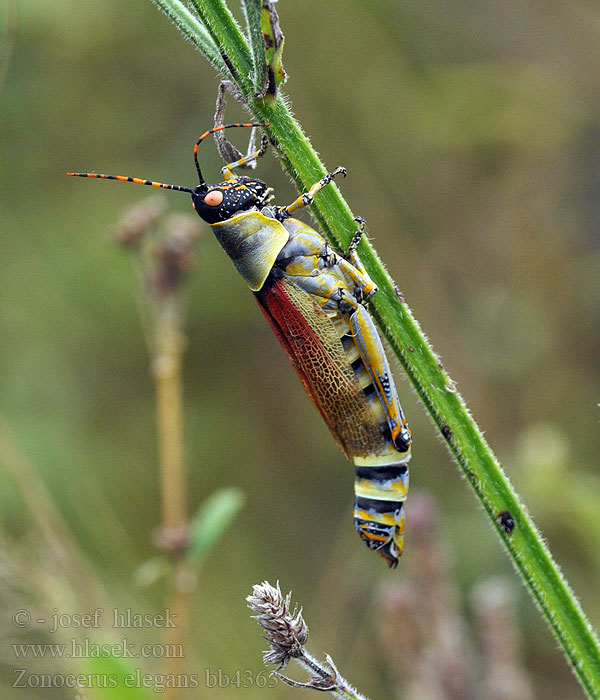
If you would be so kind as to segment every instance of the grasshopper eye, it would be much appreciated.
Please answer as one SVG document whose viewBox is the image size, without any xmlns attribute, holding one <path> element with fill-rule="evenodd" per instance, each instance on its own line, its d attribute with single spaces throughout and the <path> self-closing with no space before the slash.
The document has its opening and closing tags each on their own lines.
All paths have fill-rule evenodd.
<svg viewBox="0 0 600 700">
<path fill-rule="evenodd" d="M 219 206 L 223 201 L 223 195 L 222 191 L 218 190 L 213 190 L 207 194 L 204 198 L 204 203 L 209 206 L 214 207 Z"/>
</svg>

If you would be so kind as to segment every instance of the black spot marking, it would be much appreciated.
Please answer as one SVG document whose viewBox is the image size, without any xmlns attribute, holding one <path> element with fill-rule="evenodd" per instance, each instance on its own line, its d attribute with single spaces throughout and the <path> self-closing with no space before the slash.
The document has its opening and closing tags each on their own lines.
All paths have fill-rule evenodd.
<svg viewBox="0 0 600 700">
<path fill-rule="evenodd" d="M 443 435 L 445 439 L 449 442 L 451 442 L 453 438 L 453 434 L 451 430 L 448 426 L 444 424 L 441 428 L 442 435 Z"/>
<path fill-rule="evenodd" d="M 513 517 L 508 510 L 504 510 L 498 514 L 496 519 L 505 533 L 509 535 L 512 533 L 516 525 L 515 521 Z"/>
</svg>

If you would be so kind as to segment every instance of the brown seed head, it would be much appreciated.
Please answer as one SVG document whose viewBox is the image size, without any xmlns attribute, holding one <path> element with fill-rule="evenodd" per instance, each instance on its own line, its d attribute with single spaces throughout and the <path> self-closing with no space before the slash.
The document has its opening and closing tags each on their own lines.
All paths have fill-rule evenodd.
<svg viewBox="0 0 600 700">
<path fill-rule="evenodd" d="M 292 611 L 290 605 L 291 593 L 284 598 L 279 587 L 279 582 L 275 588 L 266 581 L 253 587 L 253 594 L 246 598 L 249 608 L 258 614 L 254 616 L 266 632 L 266 638 L 271 648 L 264 652 L 263 659 L 265 663 L 277 664 L 279 668 L 285 667 L 291 658 L 296 658 L 304 655 L 304 646 L 308 639 L 308 629 L 302 615 L 302 610 L 295 607 Z"/>
</svg>

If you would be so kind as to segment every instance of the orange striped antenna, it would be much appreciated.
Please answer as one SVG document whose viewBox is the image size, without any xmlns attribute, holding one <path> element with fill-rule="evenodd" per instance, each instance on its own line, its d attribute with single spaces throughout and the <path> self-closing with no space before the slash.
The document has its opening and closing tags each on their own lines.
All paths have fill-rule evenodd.
<svg viewBox="0 0 600 700">
<path fill-rule="evenodd" d="M 230 124 L 217 126 L 212 129 L 205 132 L 199 137 L 194 146 L 194 160 L 199 179 L 199 185 L 204 185 L 205 183 L 198 161 L 197 154 L 200 143 L 209 135 L 222 130 L 230 128 L 253 128 L 270 126 L 270 123 L 232 123 Z"/>
<path fill-rule="evenodd" d="M 190 193 L 194 190 L 184 186 L 174 185 L 137 178 L 132 177 L 111 175 L 95 173 L 73 172 L 67 172 L 66 175 L 71 176 L 84 177 L 89 178 L 108 179 L 129 182 L 178 191 Z"/>
<path fill-rule="evenodd" d="M 67 176 L 73 176 L 89 178 L 106 179 L 128 182 L 189 193 L 193 193 L 194 189 L 188 187 L 157 182 L 139 178 L 89 172 L 67 172 Z M 232 123 L 225 125 L 221 125 L 214 128 L 203 133 L 196 142 L 194 148 L 194 160 L 199 179 L 199 186 L 205 185 L 205 181 L 202 175 L 197 156 L 198 149 L 201 142 L 209 135 L 222 130 L 230 128 L 253 128 L 270 126 L 270 123 Z"/>
</svg>

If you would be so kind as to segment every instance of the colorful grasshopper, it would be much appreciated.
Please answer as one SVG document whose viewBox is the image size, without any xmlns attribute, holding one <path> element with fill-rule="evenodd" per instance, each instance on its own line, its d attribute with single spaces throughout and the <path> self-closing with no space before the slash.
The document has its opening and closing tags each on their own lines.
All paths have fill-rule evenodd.
<svg viewBox="0 0 600 700">
<path fill-rule="evenodd" d="M 191 193 L 194 210 L 211 226 L 218 240 L 256 297 L 261 309 L 290 359 L 306 390 L 344 453 L 356 465 L 354 522 L 361 539 L 384 558 L 390 567 L 395 567 L 403 550 L 404 514 L 403 506 L 407 494 L 411 436 L 396 391 L 386 356 L 376 329 L 363 301 L 377 292 L 356 251 L 363 229 L 362 219 L 346 256 L 337 255 L 320 234 L 308 225 L 290 216 L 293 211 L 311 204 L 315 194 L 345 169 L 339 168 L 324 177 L 290 205 L 282 207 L 267 204 L 273 199 L 272 189 L 260 180 L 234 174 L 232 169 L 251 163 L 264 153 L 266 146 L 222 168 L 223 182 L 211 186 L 204 181 L 197 158 L 198 145 L 210 134 L 227 128 L 269 126 L 265 124 L 229 124 L 219 126 L 204 133 L 195 144 L 194 157 L 199 183 L 194 189 L 135 178 L 91 173 L 67 173 L 74 176 L 120 180 Z"/>
</svg>

